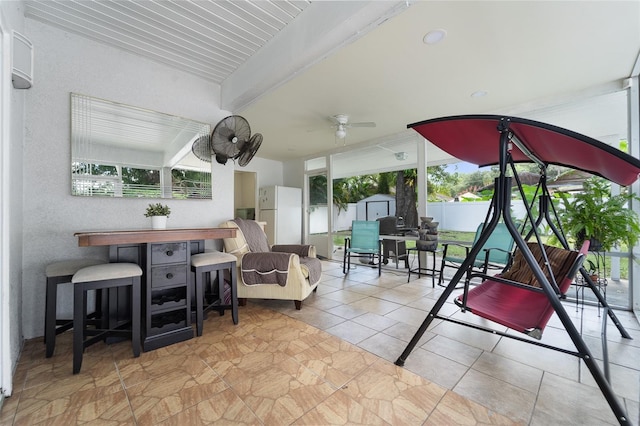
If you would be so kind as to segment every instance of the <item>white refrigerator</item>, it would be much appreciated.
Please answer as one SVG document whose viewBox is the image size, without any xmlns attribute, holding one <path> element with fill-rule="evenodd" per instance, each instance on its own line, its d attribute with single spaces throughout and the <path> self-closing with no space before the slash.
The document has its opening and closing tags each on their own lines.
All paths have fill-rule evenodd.
<svg viewBox="0 0 640 426">
<path fill-rule="evenodd" d="M 268 240 L 271 245 L 276 244 L 301 244 L 302 238 L 302 190 L 298 188 L 279 186 L 267 186 L 259 189 L 259 221 L 266 222 L 265 229 Z"/>
</svg>

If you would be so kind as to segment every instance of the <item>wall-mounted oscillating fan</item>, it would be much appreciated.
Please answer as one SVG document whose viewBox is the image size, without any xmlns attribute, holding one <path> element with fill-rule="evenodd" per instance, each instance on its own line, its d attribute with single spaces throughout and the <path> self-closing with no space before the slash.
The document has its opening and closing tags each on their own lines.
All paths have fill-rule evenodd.
<svg viewBox="0 0 640 426">
<path fill-rule="evenodd" d="M 199 159 L 206 162 L 211 162 L 211 158 L 213 154 L 211 149 L 210 138 L 212 137 L 208 134 L 200 137 L 192 144 L 192 151 L 195 156 Z"/>
<path fill-rule="evenodd" d="M 239 159 L 238 164 L 241 166 L 246 166 L 256 153 L 263 139 L 261 134 L 256 134 L 251 137 L 251 130 L 249 124 L 245 118 L 237 115 L 233 115 L 225 118 L 216 125 L 211 135 L 210 142 L 211 149 L 215 155 L 217 162 L 224 165 L 228 159 Z"/>
</svg>

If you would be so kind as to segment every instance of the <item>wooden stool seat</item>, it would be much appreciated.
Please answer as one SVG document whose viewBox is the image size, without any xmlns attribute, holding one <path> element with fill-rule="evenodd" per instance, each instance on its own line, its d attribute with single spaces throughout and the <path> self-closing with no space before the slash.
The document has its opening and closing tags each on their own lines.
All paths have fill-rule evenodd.
<svg viewBox="0 0 640 426">
<path fill-rule="evenodd" d="M 59 284 L 70 283 L 73 276 L 77 271 L 85 267 L 106 263 L 105 261 L 96 259 L 74 259 L 48 264 L 45 269 L 46 283 L 45 322 L 44 328 L 45 332 L 46 357 L 48 358 L 52 356 L 54 352 L 56 335 L 72 328 L 73 324 L 73 319 L 58 319 L 56 310 L 57 298 L 57 288 Z"/>
<path fill-rule="evenodd" d="M 230 254 L 216 251 L 197 254 L 191 256 L 191 269 L 195 274 L 196 324 L 197 337 L 202 335 L 204 313 L 210 310 L 218 310 L 222 316 L 226 309 L 230 309 L 232 313 L 232 319 L 234 324 L 238 324 L 237 272 L 236 265 L 236 257 Z M 218 288 L 217 296 L 212 300 L 209 300 L 207 306 L 204 305 L 205 293 L 205 274 L 216 272 L 217 276 Z M 226 270 L 229 272 L 230 282 L 230 298 L 226 301 L 225 292 L 225 283 L 224 274 L 219 274 Z M 211 280 L 212 286 L 214 281 L 212 276 Z"/>
<path fill-rule="evenodd" d="M 104 339 L 110 335 L 130 335 L 131 337 L 134 357 L 138 357 L 140 352 L 141 292 L 141 281 L 142 269 L 137 264 L 129 263 L 110 263 L 100 265 L 88 266 L 77 271 L 70 280 L 74 285 L 73 358 L 73 373 L 76 374 L 80 371 L 84 349 L 92 344 Z M 116 318 L 103 318 L 104 329 L 87 330 L 86 326 L 87 290 L 111 289 L 119 287 L 131 287 L 131 316 L 130 320 L 123 321 Z M 130 323 L 129 329 L 123 328 Z M 108 311 L 102 313 L 108 315 Z"/>
</svg>

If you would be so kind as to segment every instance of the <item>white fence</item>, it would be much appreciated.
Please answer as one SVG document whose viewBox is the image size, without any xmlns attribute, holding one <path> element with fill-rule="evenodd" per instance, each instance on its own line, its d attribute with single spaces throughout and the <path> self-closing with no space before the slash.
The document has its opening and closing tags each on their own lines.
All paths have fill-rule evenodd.
<svg viewBox="0 0 640 426">
<path fill-rule="evenodd" d="M 439 222 L 439 229 L 446 230 L 475 232 L 479 224 L 485 221 L 488 210 L 490 206 L 490 201 L 481 201 L 477 202 L 442 202 L 428 203 L 427 208 L 427 216 L 433 217 L 434 222 Z M 511 207 L 512 217 L 521 220 L 525 218 L 526 212 L 524 203 L 520 200 L 514 200 Z"/>
<path fill-rule="evenodd" d="M 482 201 L 478 202 L 436 202 L 427 204 L 427 216 L 433 217 L 435 222 L 439 222 L 439 229 L 446 230 L 475 232 L 478 225 L 484 221 L 490 205 L 490 201 Z M 310 234 L 327 233 L 327 206 L 314 206 L 313 210 L 310 215 Z M 338 215 L 338 209 L 334 206 L 333 220 L 335 228 L 338 231 L 350 229 L 352 220 L 356 220 L 356 204 L 349 204 L 346 211 L 341 211 Z M 521 200 L 516 200 L 512 202 L 512 216 L 518 219 L 524 219 L 526 212 L 524 205 Z"/>
</svg>

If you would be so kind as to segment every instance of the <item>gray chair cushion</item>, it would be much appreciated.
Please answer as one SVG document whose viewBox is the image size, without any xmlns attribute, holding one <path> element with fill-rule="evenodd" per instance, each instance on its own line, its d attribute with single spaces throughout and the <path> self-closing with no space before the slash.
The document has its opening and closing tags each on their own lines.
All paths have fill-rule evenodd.
<svg viewBox="0 0 640 426">
<path fill-rule="evenodd" d="M 215 252 L 207 252 L 198 254 L 191 256 L 191 265 L 196 268 L 204 266 L 213 265 L 231 262 L 235 262 L 236 258 L 234 255 L 226 253 L 214 251 Z"/>
<path fill-rule="evenodd" d="M 47 265 L 45 272 L 46 277 L 50 278 L 53 277 L 61 277 L 75 274 L 79 270 L 85 267 L 107 263 L 103 260 L 93 259 L 76 259 L 57 262 Z"/>
</svg>

